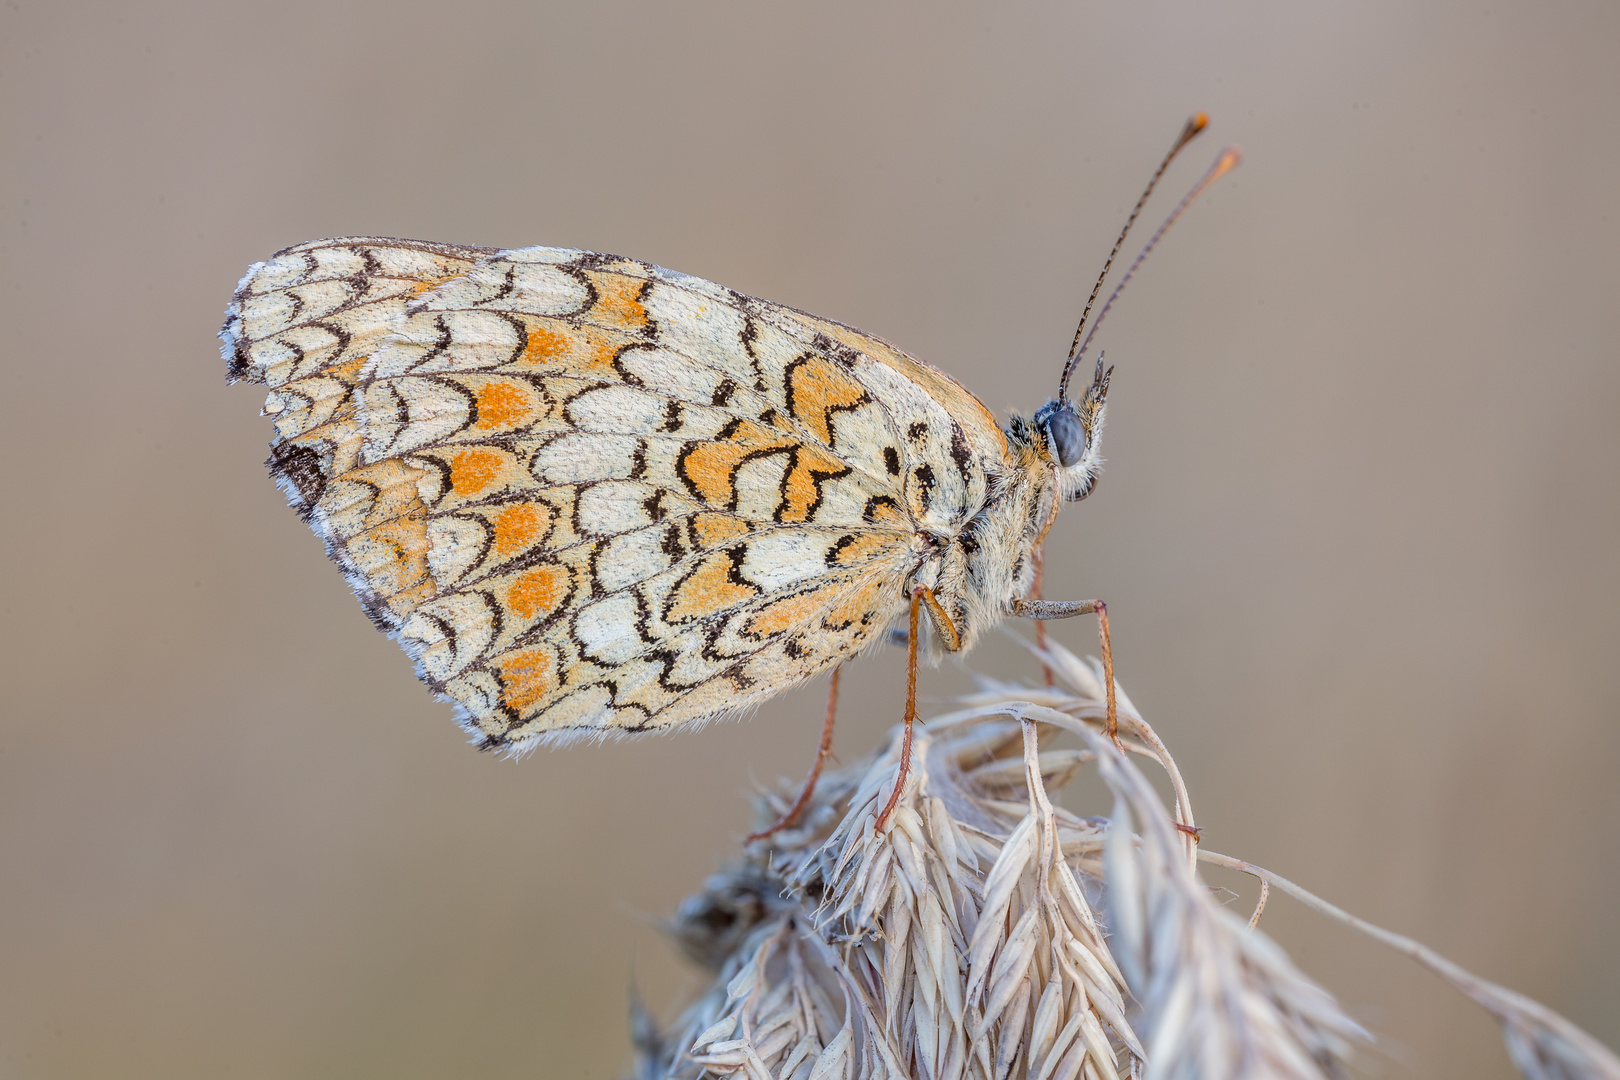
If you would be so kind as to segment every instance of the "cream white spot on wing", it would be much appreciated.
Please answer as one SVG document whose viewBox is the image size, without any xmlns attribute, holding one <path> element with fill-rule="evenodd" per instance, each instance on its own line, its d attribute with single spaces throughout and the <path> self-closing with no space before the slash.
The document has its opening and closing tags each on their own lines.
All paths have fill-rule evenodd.
<svg viewBox="0 0 1620 1080">
<path fill-rule="evenodd" d="M 506 318 L 491 312 L 451 310 L 424 312 L 407 316 L 398 327 L 397 336 L 383 345 L 372 358 L 368 373 L 374 379 L 409 373 L 414 374 L 441 373 L 491 368 L 505 362 L 524 341 L 523 333 Z"/>
<path fill-rule="evenodd" d="M 661 328 L 660 339 L 673 350 L 686 356 L 696 356 L 724 372 L 743 386 L 752 386 L 757 375 L 743 345 L 744 318 L 733 307 L 711 304 L 686 289 L 672 288 L 659 282 L 651 289 L 645 305 Z M 693 379 L 693 386 L 701 386 L 690 372 L 699 366 L 682 361 L 678 380 Z M 711 394 L 718 377 L 711 369 L 709 373 Z"/>
<path fill-rule="evenodd" d="M 817 519 L 832 521 L 858 521 L 862 519 L 868 499 L 873 493 L 862 481 L 858 473 L 824 482 L 821 488 L 822 504 L 817 513 Z"/>
<path fill-rule="evenodd" d="M 654 576 L 668 568 L 672 561 L 670 555 L 663 550 L 665 527 L 659 526 L 617 536 L 605 544 L 596 562 L 597 580 L 603 589 L 612 591 L 621 589 Z"/>
<path fill-rule="evenodd" d="M 399 640 L 408 653 L 420 664 L 423 674 L 433 679 L 443 679 L 450 669 L 452 658 L 447 636 L 441 627 L 418 612 L 408 617 L 398 632 Z"/>
<path fill-rule="evenodd" d="M 508 262 L 516 264 L 541 266 L 573 262 L 581 255 L 581 251 L 577 249 L 537 246 L 501 250 L 495 257 L 504 263 Z"/>
<path fill-rule="evenodd" d="M 475 670 L 449 682 L 445 692 L 470 714 L 477 716 L 496 714 L 500 709 L 500 687 L 494 676 L 486 671 Z M 404 639 L 408 652 L 411 646 L 409 639 Z"/>
<path fill-rule="evenodd" d="M 752 539 L 748 546 L 742 569 L 743 576 L 769 592 L 825 574 L 827 568 L 826 557 L 829 541 L 826 533 L 821 531 L 779 530 L 762 533 Z"/>
<path fill-rule="evenodd" d="M 574 619 L 575 634 L 585 655 L 598 663 L 617 664 L 630 660 L 641 651 L 642 645 L 635 626 L 638 612 L 634 598 L 630 594 L 620 593 L 582 608 Z"/>
<path fill-rule="evenodd" d="M 443 589 L 455 583 L 470 569 L 480 561 L 487 530 L 480 522 L 452 516 L 431 519 L 427 527 L 429 546 L 427 558 L 430 572 L 439 588 Z"/>
<path fill-rule="evenodd" d="M 593 685 L 569 694 L 551 706 L 542 714 L 545 727 L 610 727 L 617 711 L 611 708 L 611 693 L 607 687 L 600 685 Z"/>
<path fill-rule="evenodd" d="M 318 367 L 339 340 L 331 331 L 323 327 L 302 325 L 293 327 L 254 347 L 254 367 L 260 371 L 269 386 L 277 386 Z"/>
<path fill-rule="evenodd" d="M 751 389 L 755 376 L 752 370 L 733 372 L 693 361 L 669 349 L 636 349 L 627 351 L 620 358 L 621 366 L 651 388 L 666 396 L 691 403 L 704 404 L 713 402 L 724 384 L 730 380 L 724 396 L 731 411 L 758 417 L 770 405 Z M 714 359 L 705 355 L 704 360 Z"/>
<path fill-rule="evenodd" d="M 488 606 L 480 595 L 463 593 L 439 597 L 425 604 L 410 616 L 401 630 L 401 637 L 421 642 L 427 647 L 418 658 L 428 675 L 441 680 L 449 678 L 477 659 L 493 640 L 494 630 Z M 454 639 L 445 637 L 433 620 L 456 627 Z"/>
<path fill-rule="evenodd" d="M 431 379 L 383 379 L 365 388 L 363 400 L 366 419 L 366 456 L 371 461 L 390 454 L 406 453 L 445 440 L 466 422 L 469 414 L 467 397 L 458 389 Z"/>
<path fill-rule="evenodd" d="M 435 290 L 430 299 L 433 306 L 444 309 L 471 308 L 475 306 L 484 311 L 505 310 L 544 315 L 563 315 L 579 310 L 589 295 L 586 285 L 572 274 L 549 264 L 508 261 L 478 266 Z"/>
<path fill-rule="evenodd" d="M 573 399 L 567 407 L 567 415 L 580 431 L 603 432 L 651 432 L 664 423 L 666 402 L 657 396 L 621 384 L 587 392 Z"/>
<path fill-rule="evenodd" d="M 534 455 L 531 467 L 537 478 L 549 483 L 567 483 L 618 478 L 632 475 L 640 440 L 632 436 L 597 433 L 571 433 L 554 439 Z"/>
<path fill-rule="evenodd" d="M 733 482 L 736 499 L 735 511 L 740 518 L 770 521 L 782 499 L 782 486 L 790 460 L 788 453 L 775 453 L 744 462 L 736 469 Z"/>
<path fill-rule="evenodd" d="M 580 529 L 587 534 L 606 535 L 628 532 L 652 524 L 651 517 L 645 505 L 649 490 L 642 484 L 624 481 L 608 481 L 590 486 L 580 493 L 577 504 L 577 517 Z"/>
</svg>

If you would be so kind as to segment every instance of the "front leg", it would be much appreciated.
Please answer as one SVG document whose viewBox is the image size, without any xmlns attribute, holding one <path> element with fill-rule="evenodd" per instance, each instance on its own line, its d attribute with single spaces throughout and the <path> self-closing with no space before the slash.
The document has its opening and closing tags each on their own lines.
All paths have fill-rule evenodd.
<svg viewBox="0 0 1620 1080">
<path fill-rule="evenodd" d="M 1042 622 L 1096 613 L 1098 620 L 1105 684 L 1108 734 L 1123 753 L 1124 747 L 1118 735 L 1117 712 L 1111 649 L 1111 638 L 1106 604 L 1100 600 L 1076 601 L 1015 600 L 1011 606 L 1014 614 Z"/>
</svg>

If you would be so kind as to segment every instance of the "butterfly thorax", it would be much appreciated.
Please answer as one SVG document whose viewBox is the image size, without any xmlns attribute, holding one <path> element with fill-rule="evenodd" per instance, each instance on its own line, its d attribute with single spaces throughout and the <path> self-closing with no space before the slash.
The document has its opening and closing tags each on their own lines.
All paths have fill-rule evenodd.
<svg viewBox="0 0 1620 1080">
<path fill-rule="evenodd" d="M 1031 445 L 1008 437 L 1008 458 L 1001 468 L 989 472 L 989 485 L 983 505 L 967 520 L 937 556 L 920 564 L 913 580 L 934 590 L 935 596 L 954 624 L 956 650 L 970 649 L 982 633 L 1010 614 L 1012 601 L 1028 596 L 1034 585 L 1034 551 L 1055 506 L 1054 476 Z M 932 655 L 950 647 L 949 635 L 934 627 Z"/>
<path fill-rule="evenodd" d="M 1035 586 L 1036 556 L 1063 502 L 1083 498 L 1091 490 L 1102 461 L 1098 449 L 1103 417 L 1102 400 L 1093 403 L 1089 397 L 1078 410 L 1065 410 L 1080 422 L 1071 430 L 1063 429 L 1065 407 L 1053 401 L 1030 417 L 1014 413 L 1003 430 L 1006 446 L 1005 459 L 986 468 L 987 488 L 983 505 L 965 521 L 937 560 L 924 560 L 914 580 L 931 587 L 955 625 L 959 649 L 971 648 L 981 633 L 1009 615 L 1013 602 L 1030 597 Z M 935 633 L 936 650 L 948 635 Z"/>
</svg>

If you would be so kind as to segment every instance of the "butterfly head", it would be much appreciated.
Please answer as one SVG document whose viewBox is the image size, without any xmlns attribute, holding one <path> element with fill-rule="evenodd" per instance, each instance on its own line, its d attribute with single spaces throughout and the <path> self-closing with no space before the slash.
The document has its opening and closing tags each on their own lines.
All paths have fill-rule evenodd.
<svg viewBox="0 0 1620 1080">
<path fill-rule="evenodd" d="M 1085 498 L 1091 491 L 1101 466 L 1100 441 L 1112 368 L 1105 368 L 1100 357 L 1092 381 L 1078 402 L 1059 399 L 1048 402 L 1035 413 L 1032 424 L 1039 436 L 1036 442 L 1037 449 L 1055 471 L 1063 498 L 1073 501 Z"/>
</svg>

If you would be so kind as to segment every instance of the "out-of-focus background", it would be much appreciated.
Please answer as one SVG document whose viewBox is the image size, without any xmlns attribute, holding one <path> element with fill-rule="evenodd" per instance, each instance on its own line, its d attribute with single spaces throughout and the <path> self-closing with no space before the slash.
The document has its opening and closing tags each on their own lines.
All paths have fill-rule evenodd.
<svg viewBox="0 0 1620 1080">
<path fill-rule="evenodd" d="M 737 849 L 751 780 L 803 774 L 816 742 L 822 683 L 704 732 L 506 761 L 472 752 L 268 481 L 260 389 L 226 386 L 213 334 L 246 265 L 298 240 L 354 232 L 503 246 L 543 243 L 626 253 L 863 327 L 954 373 L 997 410 L 1034 408 L 1050 394 L 1081 300 L 1138 190 L 1188 113 L 1208 109 L 1215 124 L 1170 178 L 1155 219 L 1228 140 L 1248 154 L 1149 262 L 1100 338 L 1116 371 L 1099 492 L 1061 519 L 1049 549 L 1048 596 L 1109 600 L 1121 680 L 1179 757 L 1212 848 L 1261 862 L 1620 1043 L 1620 221 L 1613 199 L 1620 162 L 1620 8 L 1609 2 L 868 4 L 461 3 L 66 4 L 13 0 L 0 13 L 0 439 L 4 440 L 3 728 L 0 737 L 0 1077 L 614 1077 L 627 1065 L 626 1000 L 632 982 L 665 1017 L 698 983 L 650 926 Z M 1381 1038 L 1369 1076 L 1509 1077 L 1492 1024 L 1424 972 L 1277 899 L 1262 924 Z M 839 750 L 853 761 L 900 715 L 902 655 L 894 650 L 848 669 Z M 970 663 L 1005 678 L 1032 670 L 1014 644 L 991 640 Z M 922 684 L 936 700 L 970 684 L 949 664 Z M 1077 651 L 1096 648 L 1089 621 L 1054 631 Z"/>
</svg>

